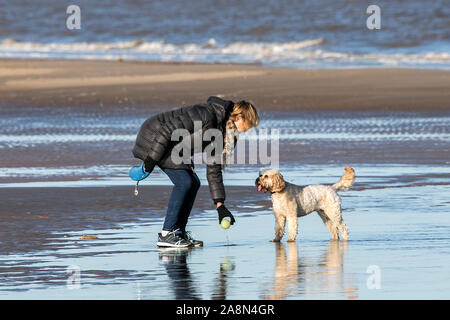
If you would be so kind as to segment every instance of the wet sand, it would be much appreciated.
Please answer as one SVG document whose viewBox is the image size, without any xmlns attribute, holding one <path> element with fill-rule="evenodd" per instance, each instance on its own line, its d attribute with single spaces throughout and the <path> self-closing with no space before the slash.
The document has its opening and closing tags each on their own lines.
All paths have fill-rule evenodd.
<svg viewBox="0 0 450 320">
<path fill-rule="evenodd" d="M 157 63 L 1 60 L 0 65 L 0 267 L 0 298 L 53 299 L 362 299 L 449 299 L 448 265 L 450 168 L 450 73 L 442 71 L 402 69 L 352 70 L 290 70 L 248 65 L 161 64 Z M 158 251 L 154 243 L 161 227 L 171 189 L 170 182 L 159 169 L 141 184 L 139 197 L 133 197 L 134 184 L 127 177 L 129 166 L 137 164 L 131 153 L 134 138 L 142 121 L 157 111 L 201 101 L 211 94 L 222 94 L 231 99 L 249 98 L 261 109 L 261 128 L 280 129 L 280 168 L 287 181 L 299 184 L 335 183 L 346 165 L 354 166 L 357 177 L 355 185 L 350 191 L 342 193 L 344 218 L 350 230 L 350 241 L 346 243 L 329 241 L 330 235 L 315 212 L 300 220 L 300 233 L 296 243 L 271 244 L 274 222 L 268 195 L 256 192 L 253 182 L 260 166 L 246 164 L 229 168 L 224 174 L 227 193 L 226 203 L 237 219 L 237 224 L 227 231 L 220 229 L 207 185 L 203 165 L 196 169 L 202 183 L 189 226 L 205 243 L 205 247 L 187 251 Z M 381 272 L 381 288 L 374 289 L 367 285 L 369 266 L 378 267 Z M 73 270 L 78 270 L 81 278 L 78 286 L 71 277 Z M 81 236 L 93 236 L 97 239 L 80 240 Z"/>
<path fill-rule="evenodd" d="M 294 243 L 272 243 L 274 218 L 266 195 L 247 187 L 228 188 L 230 197 L 229 206 L 235 214 L 238 222 L 226 232 L 218 225 L 215 210 L 211 209 L 208 191 L 202 187 L 188 228 L 205 242 L 205 247 L 188 250 L 158 250 L 155 245 L 155 237 L 161 226 L 164 204 L 160 199 L 169 191 L 169 187 L 144 187 L 138 199 L 132 199 L 131 188 L 121 187 L 99 188 L 77 188 L 3 189 L 2 200 L 11 210 L 9 215 L 2 214 L 1 299 L 269 299 L 448 299 L 448 246 L 450 226 L 448 216 L 448 194 L 450 187 L 440 186 L 354 190 L 342 193 L 344 218 L 350 229 L 350 240 L 346 242 L 330 241 L 328 232 L 316 213 L 300 219 L 298 240 Z M 373 178 L 367 168 L 360 170 L 362 185 L 383 177 Z M 367 284 L 374 269 L 380 272 L 379 288 Z M 95 236 L 95 240 L 79 240 L 83 236 Z M 73 278 L 72 270 L 78 270 L 79 278 Z M 27 203 L 17 203 L 26 198 Z"/>
</svg>

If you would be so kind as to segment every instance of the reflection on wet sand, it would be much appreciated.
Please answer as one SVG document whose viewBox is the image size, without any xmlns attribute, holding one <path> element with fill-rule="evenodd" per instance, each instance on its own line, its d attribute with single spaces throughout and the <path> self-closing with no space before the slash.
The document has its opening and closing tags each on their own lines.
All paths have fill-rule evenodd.
<svg viewBox="0 0 450 320">
<path fill-rule="evenodd" d="M 215 288 L 212 294 L 211 299 L 214 300 L 225 300 L 227 296 L 227 278 L 234 269 L 235 267 L 234 263 L 231 259 L 230 257 L 224 256 L 220 265 L 220 271 Z"/>
<path fill-rule="evenodd" d="M 344 274 L 344 256 L 347 249 L 348 243 L 338 241 L 330 240 L 321 260 L 317 263 L 306 263 L 299 259 L 298 245 L 294 242 L 287 242 L 287 255 L 284 243 L 276 243 L 276 263 L 273 281 L 270 291 L 262 294 L 262 298 L 273 300 L 283 299 L 300 294 L 305 295 L 306 298 L 312 298 L 318 296 L 337 294 L 348 299 L 352 299 L 357 298 L 357 288 L 348 274 Z"/>
<path fill-rule="evenodd" d="M 175 299 L 180 300 L 196 300 L 201 299 L 201 295 L 196 287 L 187 264 L 187 259 L 192 249 L 186 248 L 159 248 L 159 260 L 164 266 L 171 283 L 170 287 L 173 289 Z M 235 264 L 229 256 L 224 256 L 220 265 L 219 275 L 213 285 L 214 289 L 211 295 L 211 300 L 225 300 L 227 297 L 227 278 L 235 268 Z"/>
<path fill-rule="evenodd" d="M 276 243 L 276 263 L 273 283 L 273 287 L 268 294 L 263 294 L 262 299 L 276 300 L 285 298 L 297 291 L 298 287 L 300 271 L 301 267 L 299 263 L 297 246 L 295 242 L 288 242 L 288 255 L 286 256 L 285 244 L 280 242 Z"/>
<path fill-rule="evenodd" d="M 187 248 L 179 249 L 181 248 L 159 248 L 159 258 L 166 270 L 168 276 L 171 281 L 171 287 L 174 292 L 175 299 L 192 300 L 197 300 L 201 298 L 197 293 L 197 290 L 192 279 L 191 274 L 187 265 L 187 258 L 191 250 Z"/>
<path fill-rule="evenodd" d="M 321 262 L 316 266 L 305 266 L 305 278 L 310 280 L 305 287 L 305 294 L 313 296 L 331 293 L 350 299 L 357 298 L 357 291 L 356 284 L 352 282 L 352 278 L 349 272 L 344 273 L 344 256 L 348 247 L 348 241 L 336 241 L 330 240 L 328 244 L 328 249 L 324 254 Z"/>
</svg>

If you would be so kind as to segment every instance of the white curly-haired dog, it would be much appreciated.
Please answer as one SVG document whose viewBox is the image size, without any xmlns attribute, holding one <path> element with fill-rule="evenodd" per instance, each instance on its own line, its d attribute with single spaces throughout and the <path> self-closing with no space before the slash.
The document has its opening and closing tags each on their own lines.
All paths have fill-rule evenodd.
<svg viewBox="0 0 450 320">
<path fill-rule="evenodd" d="M 345 173 L 337 183 L 333 185 L 317 185 L 299 186 L 285 181 L 282 175 L 277 171 L 273 169 L 268 169 L 262 170 L 255 182 L 258 191 L 271 192 L 271 196 L 276 223 L 275 224 L 275 238 L 271 241 L 276 242 L 280 241 L 284 234 L 286 220 L 288 220 L 288 230 L 289 236 L 288 241 L 295 241 L 298 230 L 298 221 L 297 217 L 305 216 L 314 211 L 317 212 L 332 235 L 332 240 L 338 240 L 340 231 L 343 240 L 347 240 L 349 232 L 342 218 L 341 203 L 337 190 L 346 190 L 353 185 L 355 178 L 355 173 L 353 168 L 346 166 Z"/>
</svg>

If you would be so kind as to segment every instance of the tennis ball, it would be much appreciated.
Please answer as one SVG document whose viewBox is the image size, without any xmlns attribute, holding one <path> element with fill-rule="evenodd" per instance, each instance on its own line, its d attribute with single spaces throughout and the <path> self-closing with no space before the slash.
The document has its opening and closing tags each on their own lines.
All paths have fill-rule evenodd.
<svg viewBox="0 0 450 320">
<path fill-rule="evenodd" d="M 229 229 L 230 227 L 230 221 L 226 219 L 222 219 L 221 224 L 222 228 L 225 229 Z"/>
<path fill-rule="evenodd" d="M 234 265 L 232 261 L 229 260 L 231 259 L 225 258 L 224 259 L 221 264 L 221 270 L 226 272 L 234 269 Z"/>
</svg>

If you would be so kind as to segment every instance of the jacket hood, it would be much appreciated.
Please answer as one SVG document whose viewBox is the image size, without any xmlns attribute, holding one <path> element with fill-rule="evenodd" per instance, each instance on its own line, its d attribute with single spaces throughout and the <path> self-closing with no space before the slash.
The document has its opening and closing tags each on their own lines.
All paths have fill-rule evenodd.
<svg viewBox="0 0 450 320">
<path fill-rule="evenodd" d="M 216 96 L 210 96 L 207 100 L 207 104 L 213 107 L 214 110 L 218 119 L 223 126 L 225 123 L 232 111 L 234 106 L 234 102 L 230 100 L 225 100 L 220 98 Z"/>
</svg>

